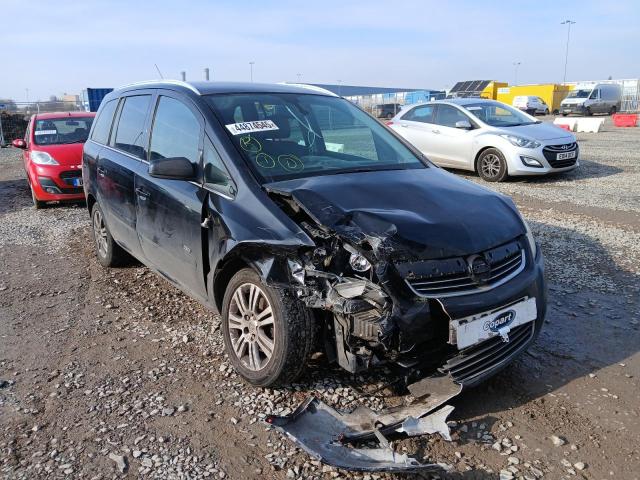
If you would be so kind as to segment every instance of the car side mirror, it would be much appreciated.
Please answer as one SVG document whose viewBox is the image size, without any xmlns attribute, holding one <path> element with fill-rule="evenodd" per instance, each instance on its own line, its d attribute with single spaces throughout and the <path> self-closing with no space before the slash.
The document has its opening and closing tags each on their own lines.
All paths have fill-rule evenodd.
<svg viewBox="0 0 640 480">
<path fill-rule="evenodd" d="M 469 130 L 473 128 L 470 122 L 466 120 L 459 120 L 461 121 L 456 121 L 455 126 L 455 128 Z"/>
<path fill-rule="evenodd" d="M 157 178 L 180 180 L 193 180 L 195 177 L 195 165 L 185 157 L 173 157 L 171 158 L 160 158 L 151 160 L 148 171 L 150 176 Z"/>
<path fill-rule="evenodd" d="M 26 142 L 22 139 L 16 139 L 12 141 L 12 146 L 16 148 L 24 149 L 27 147 Z"/>
</svg>

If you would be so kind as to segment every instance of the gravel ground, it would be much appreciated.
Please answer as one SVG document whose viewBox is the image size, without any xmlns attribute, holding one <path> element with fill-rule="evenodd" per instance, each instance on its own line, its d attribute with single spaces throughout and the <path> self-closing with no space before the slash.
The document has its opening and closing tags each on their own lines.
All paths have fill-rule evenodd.
<svg viewBox="0 0 640 480">
<path fill-rule="evenodd" d="M 314 461 L 261 421 L 267 413 L 287 414 L 312 393 L 335 407 L 349 409 L 361 404 L 377 410 L 401 401 L 388 389 L 371 394 L 386 381 L 385 371 L 353 378 L 315 358 L 300 382 L 285 389 L 259 389 L 247 385 L 233 372 L 223 352 L 218 319 L 139 264 L 128 268 L 105 270 L 94 259 L 86 212 L 82 206 L 53 206 L 40 211 L 33 210 L 17 151 L 0 148 L 0 342 L 0 476 L 7 478 L 260 478 L 390 478 L 394 476 L 351 474 L 334 470 Z M 550 291 L 548 321 L 536 345 L 502 374 L 453 400 L 452 443 L 434 436 L 397 441 L 395 447 L 425 460 L 450 464 L 453 470 L 440 479 L 640 478 L 640 429 L 638 395 L 640 371 L 640 225 L 637 217 L 640 203 L 640 129 L 606 129 L 602 134 L 580 135 L 583 163 L 579 170 L 563 176 L 490 185 L 514 198 L 530 223 L 546 257 Z"/>
</svg>

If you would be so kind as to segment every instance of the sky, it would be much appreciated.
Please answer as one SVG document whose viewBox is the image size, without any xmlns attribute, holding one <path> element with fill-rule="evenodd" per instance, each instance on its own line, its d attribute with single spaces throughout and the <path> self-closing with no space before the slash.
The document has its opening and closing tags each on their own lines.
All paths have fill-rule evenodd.
<svg viewBox="0 0 640 480">
<path fill-rule="evenodd" d="M 326 0 L 316 1 L 192 0 L 81 0 L 0 0 L 1 28 L 0 98 L 11 98 L 20 101 L 46 99 L 51 95 L 78 94 L 87 87 L 113 87 L 137 81 L 159 78 L 154 63 L 166 78 L 180 78 L 180 71 L 186 71 L 187 80 L 203 80 L 203 68 L 210 67 L 213 80 L 249 81 L 252 61 L 254 82 L 298 81 L 316 83 L 438 89 L 450 88 L 460 80 L 490 79 L 515 83 L 516 63 L 518 84 L 562 82 L 568 29 L 561 21 L 572 20 L 566 81 L 640 77 L 640 0 L 591 1 L 587 0 L 486 1 L 374 0 L 364 1 Z"/>
</svg>

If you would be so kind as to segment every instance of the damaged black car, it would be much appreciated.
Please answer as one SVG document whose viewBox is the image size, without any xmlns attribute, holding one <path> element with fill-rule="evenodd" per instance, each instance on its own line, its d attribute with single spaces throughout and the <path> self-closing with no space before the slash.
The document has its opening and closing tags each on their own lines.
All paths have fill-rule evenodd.
<svg viewBox="0 0 640 480">
<path fill-rule="evenodd" d="M 311 354 L 319 351 L 351 373 L 385 365 L 396 367 L 416 380 L 435 372 L 464 387 L 478 384 L 508 364 L 534 341 L 544 321 L 546 302 L 543 258 L 527 225 L 509 198 L 439 169 L 405 141 L 350 102 L 323 90 L 284 85 L 156 82 L 126 86 L 105 97 L 84 149 L 83 176 L 99 262 L 113 267 L 133 256 L 187 293 L 221 315 L 223 337 L 230 361 L 246 380 L 261 387 L 291 383 L 302 373 Z"/>
</svg>

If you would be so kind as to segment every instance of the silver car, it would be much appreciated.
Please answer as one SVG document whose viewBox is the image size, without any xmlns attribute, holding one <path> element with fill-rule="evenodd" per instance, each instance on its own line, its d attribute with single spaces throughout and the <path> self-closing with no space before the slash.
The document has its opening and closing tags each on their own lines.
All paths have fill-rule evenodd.
<svg viewBox="0 0 640 480">
<path fill-rule="evenodd" d="M 475 171 L 486 181 L 503 181 L 509 176 L 540 175 L 571 170 L 579 165 L 579 147 L 573 134 L 551 124 L 541 122 L 526 113 L 500 102 L 478 98 L 451 99 L 407 106 L 387 124 L 435 163 L 443 167 Z"/>
</svg>

